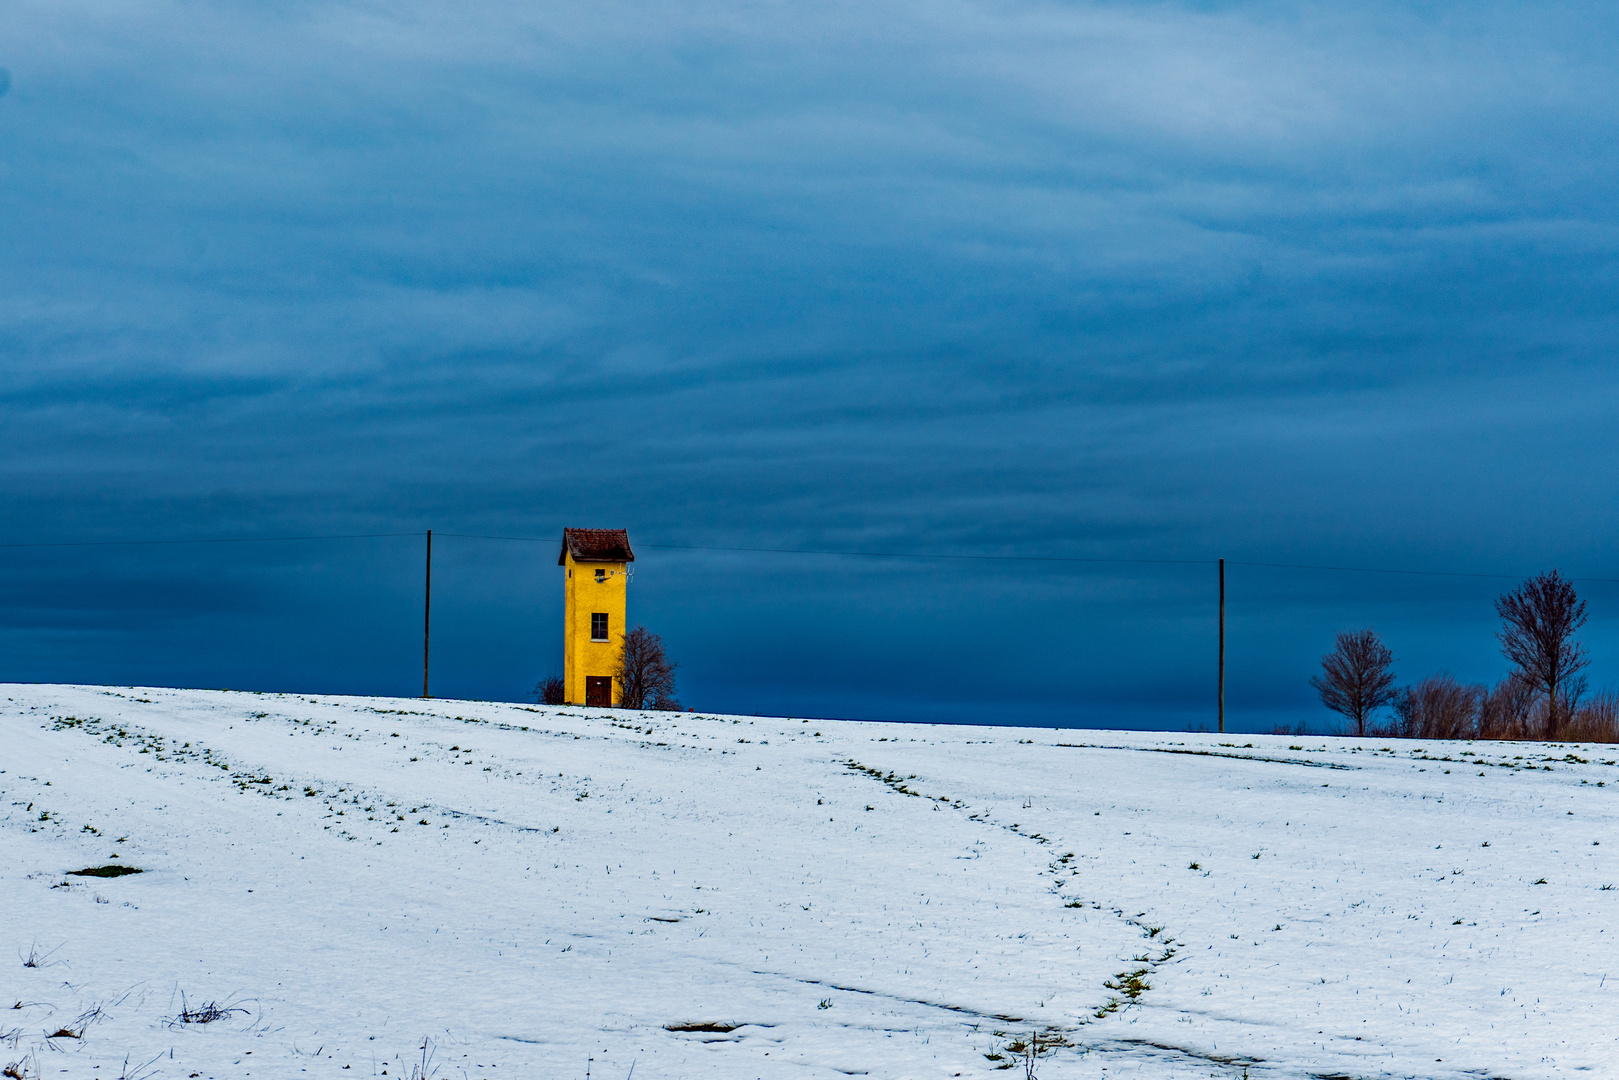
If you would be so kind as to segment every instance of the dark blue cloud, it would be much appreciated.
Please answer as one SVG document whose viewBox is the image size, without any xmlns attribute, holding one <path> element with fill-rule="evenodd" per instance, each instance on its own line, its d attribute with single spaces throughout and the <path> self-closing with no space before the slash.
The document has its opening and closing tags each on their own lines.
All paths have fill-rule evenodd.
<svg viewBox="0 0 1619 1080">
<path fill-rule="evenodd" d="M 10 61 L 27 85 L 0 107 L 0 335 L 5 539 L 397 530 L 553 535 L 564 525 L 624 525 L 646 543 L 1320 563 L 1619 577 L 1611 561 L 1616 263 L 1614 16 L 1603 6 L 1215 4 L 547 5 L 194 5 L 167 18 L 105 6 L 27 9 L 9 29 Z M 690 701 L 712 707 L 884 716 L 1192 723 L 1208 718 L 1213 672 L 1212 567 L 903 562 L 645 550 L 631 603 L 678 651 Z M 399 541 L 324 547 L 317 562 L 244 548 L 181 562 L 138 554 L 8 555 L 3 678 L 118 678 L 409 692 L 416 563 Z M 1337 628 L 1382 627 L 1410 677 L 1444 666 L 1472 679 L 1498 676 L 1488 601 L 1505 583 L 1232 568 L 1232 708 L 1253 725 L 1316 716 L 1304 677 Z M 555 567 L 545 546 L 444 540 L 442 691 L 515 697 L 557 660 Z M 1593 583 L 1592 651 L 1612 670 L 1606 587 Z M 45 634 L 52 618 L 96 633 Z"/>
</svg>

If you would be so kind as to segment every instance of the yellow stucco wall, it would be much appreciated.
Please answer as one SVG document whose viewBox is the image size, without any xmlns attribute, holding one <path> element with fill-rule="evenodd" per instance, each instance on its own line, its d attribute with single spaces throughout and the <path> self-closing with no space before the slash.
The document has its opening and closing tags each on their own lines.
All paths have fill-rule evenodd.
<svg viewBox="0 0 1619 1080">
<path fill-rule="evenodd" d="M 586 676 L 614 676 L 612 700 L 616 706 L 621 700 L 621 685 L 617 677 L 620 669 L 623 640 L 626 629 L 627 564 L 623 562 L 576 562 L 571 553 L 566 553 L 565 564 L 564 684 L 566 703 L 578 705 L 586 703 Z M 608 617 L 608 641 L 592 641 L 592 613 L 606 613 Z M 597 579 L 597 570 L 605 572 L 601 581 Z"/>
</svg>

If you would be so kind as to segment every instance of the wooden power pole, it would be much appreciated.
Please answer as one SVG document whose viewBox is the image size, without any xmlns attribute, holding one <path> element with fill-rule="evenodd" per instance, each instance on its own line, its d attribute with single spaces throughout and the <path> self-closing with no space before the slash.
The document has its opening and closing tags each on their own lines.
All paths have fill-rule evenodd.
<svg viewBox="0 0 1619 1080">
<path fill-rule="evenodd" d="M 430 632 L 431 580 L 431 562 L 432 532 L 430 528 L 426 534 L 426 570 L 424 604 L 424 643 L 423 666 L 423 699 L 429 698 L 429 654 Z"/>
<path fill-rule="evenodd" d="M 1225 615 L 1226 599 L 1225 576 L 1225 560 L 1221 557 L 1218 562 L 1219 598 L 1218 638 L 1218 730 L 1222 735 L 1225 731 Z"/>
</svg>

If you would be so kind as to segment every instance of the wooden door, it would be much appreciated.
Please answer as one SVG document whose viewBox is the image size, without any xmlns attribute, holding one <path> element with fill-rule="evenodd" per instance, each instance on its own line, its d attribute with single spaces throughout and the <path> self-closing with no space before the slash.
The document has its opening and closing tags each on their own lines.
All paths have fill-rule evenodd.
<svg viewBox="0 0 1619 1080">
<path fill-rule="evenodd" d="M 612 703 L 612 684 L 613 680 L 611 676 L 586 676 L 586 705 L 597 707 L 610 707 Z"/>
</svg>

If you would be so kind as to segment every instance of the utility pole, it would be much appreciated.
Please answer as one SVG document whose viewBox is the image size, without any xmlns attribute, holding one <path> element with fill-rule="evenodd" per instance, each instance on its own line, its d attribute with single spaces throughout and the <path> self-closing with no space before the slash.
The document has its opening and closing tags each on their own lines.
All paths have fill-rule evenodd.
<svg viewBox="0 0 1619 1080">
<path fill-rule="evenodd" d="M 1218 730 L 1222 735 L 1225 731 L 1225 615 L 1226 599 L 1225 576 L 1225 558 L 1219 558 L 1218 563 L 1219 598 L 1218 641 Z"/>
<path fill-rule="evenodd" d="M 429 698 L 429 654 L 430 630 L 432 532 L 430 528 L 426 534 L 426 571 L 424 605 L 424 643 L 423 666 L 423 699 Z"/>
</svg>

